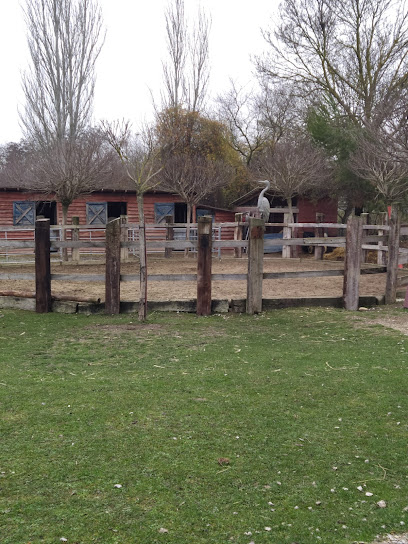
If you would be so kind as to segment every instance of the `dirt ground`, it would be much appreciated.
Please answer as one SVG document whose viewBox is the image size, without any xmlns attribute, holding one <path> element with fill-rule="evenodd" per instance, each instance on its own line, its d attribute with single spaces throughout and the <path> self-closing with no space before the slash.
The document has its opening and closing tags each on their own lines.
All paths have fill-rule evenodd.
<svg viewBox="0 0 408 544">
<path fill-rule="evenodd" d="M 263 284 L 263 298 L 281 297 L 342 296 L 343 277 L 339 277 L 265 280 Z M 312 256 L 299 259 L 287 259 L 266 255 L 264 261 L 264 272 L 274 272 L 327 269 L 343 269 L 343 262 L 315 261 Z M 196 297 L 196 283 L 192 281 L 187 282 L 175 281 L 171 282 L 152 281 L 148 283 L 148 299 L 158 301 L 191 299 Z M 148 274 L 195 274 L 197 265 L 195 257 L 186 258 L 177 255 L 168 260 L 161 257 L 149 257 L 148 262 Z M 104 282 L 80 282 L 52 281 L 52 294 L 71 294 L 104 299 Z M 246 298 L 246 281 L 237 281 L 214 281 L 212 285 L 212 299 Z M 96 264 L 88 261 L 78 265 L 71 263 L 52 263 L 52 273 L 69 274 L 105 274 L 105 265 L 101 262 Z M 212 273 L 236 274 L 247 272 L 248 263 L 246 258 L 238 259 L 229 256 L 213 259 Z M 360 276 L 360 295 L 383 295 L 385 290 L 385 274 L 370 274 Z M 0 290 L 34 291 L 34 281 L 0 280 Z M 121 300 L 137 301 L 139 297 L 139 282 L 121 282 Z M 0 273 L 8 272 L 25 273 L 34 271 L 33 265 L 15 265 L 1 264 Z M 138 261 L 122 264 L 121 274 L 139 274 Z"/>
</svg>

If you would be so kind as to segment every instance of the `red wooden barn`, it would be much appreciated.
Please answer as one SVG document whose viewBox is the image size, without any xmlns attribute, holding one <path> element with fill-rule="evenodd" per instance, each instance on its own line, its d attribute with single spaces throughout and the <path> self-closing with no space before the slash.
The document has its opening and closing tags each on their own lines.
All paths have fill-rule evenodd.
<svg viewBox="0 0 408 544">
<path fill-rule="evenodd" d="M 98 227 L 103 226 L 108 219 L 126 215 L 130 224 L 138 223 L 137 201 L 134 187 L 131 182 L 122 182 L 116 187 L 105 187 L 77 199 L 69 207 L 68 221 L 69 225 L 73 216 L 79 217 L 80 224 Z M 0 178 L 0 226 L 12 226 L 33 228 L 36 217 L 40 215 L 50 219 L 52 225 L 62 224 L 62 208 L 53 196 L 33 191 L 28 187 L 15 187 L 12 182 Z M 167 215 L 173 216 L 174 223 L 186 223 L 187 206 L 177 194 L 157 190 L 146 193 L 144 199 L 146 224 L 163 224 Z M 193 208 L 193 223 L 199 215 L 212 215 L 215 223 L 234 222 L 236 212 L 254 211 L 260 189 L 256 189 L 234 202 L 231 210 L 202 205 Z M 294 200 L 295 221 L 303 223 L 316 221 L 316 213 L 323 213 L 325 222 L 337 222 L 337 202 L 326 198 L 315 202 L 302 197 Z M 284 213 L 287 209 L 285 202 L 269 192 L 268 196 L 271 203 L 271 213 L 269 221 L 273 223 L 284 223 Z M 222 229 L 221 239 L 233 238 L 233 227 Z M 269 227 L 266 232 L 279 233 L 282 229 L 278 227 Z M 313 233 L 313 229 L 298 229 L 297 235 L 302 236 L 304 231 Z"/>
<path fill-rule="evenodd" d="M 40 215 L 50 219 L 52 225 L 62 224 L 62 208 L 53 196 L 31 190 L 27 187 L 16 187 L 10 182 L 0 179 L 0 225 L 5 226 L 33 227 L 35 222 L 35 218 Z M 76 199 L 69 208 L 68 217 L 69 224 L 73 216 L 79 217 L 80 224 L 85 225 L 100 226 L 106 223 L 109 218 L 116 218 L 122 215 L 128 215 L 128 223 L 138 223 L 138 218 L 136 194 L 134 189 L 130 183 L 126 186 L 122 186 L 117 188 L 107 187 Z M 187 219 L 187 206 L 178 195 L 158 190 L 146 193 L 144 199 L 146 224 L 163 223 L 166 215 L 171 215 L 176 223 L 185 223 Z M 215 222 L 226 222 L 234 220 L 234 212 L 224 209 L 205 206 L 195 206 L 193 221 L 200 215 L 208 214 L 213 216 Z"/>
</svg>

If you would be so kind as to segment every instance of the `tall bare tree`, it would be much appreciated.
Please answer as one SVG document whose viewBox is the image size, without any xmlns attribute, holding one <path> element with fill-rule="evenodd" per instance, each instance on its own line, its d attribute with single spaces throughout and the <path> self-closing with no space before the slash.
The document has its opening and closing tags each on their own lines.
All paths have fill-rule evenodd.
<svg viewBox="0 0 408 544">
<path fill-rule="evenodd" d="M 211 22 L 202 9 L 200 9 L 196 20 L 191 28 L 185 13 L 184 0 L 171 0 L 165 12 L 167 47 L 168 58 L 163 63 L 163 74 L 165 90 L 162 96 L 162 109 L 175 108 L 185 108 L 191 111 L 199 111 L 204 107 L 209 78 L 209 37 Z"/>
<path fill-rule="evenodd" d="M 280 19 L 275 29 L 265 30 L 263 34 L 270 48 L 266 55 L 257 59 L 257 71 L 270 79 L 290 80 L 304 93 L 330 96 L 345 115 L 357 123 L 362 124 L 372 119 L 377 104 L 385 102 L 396 92 L 405 87 L 408 81 L 408 14 L 404 3 L 391 0 L 283 0 L 280 9 Z"/>
<path fill-rule="evenodd" d="M 139 248 L 140 270 L 140 291 L 139 320 L 145 320 L 147 316 L 147 265 L 144 205 L 144 194 L 158 185 L 160 181 L 158 175 L 161 169 L 158 159 L 158 149 L 155 144 L 154 134 L 150 127 L 145 127 L 137 134 L 132 134 L 130 122 L 102 123 L 108 141 L 117 154 L 124 168 L 126 175 L 134 184 L 136 192 L 139 220 Z"/>
<path fill-rule="evenodd" d="M 49 145 L 62 140 L 73 140 L 90 124 L 95 86 L 95 64 L 104 41 L 102 14 L 96 0 L 26 0 L 24 10 L 27 28 L 27 37 L 31 63 L 29 70 L 23 76 L 23 87 L 26 103 L 20 118 L 26 137 L 42 145 Z"/>
<path fill-rule="evenodd" d="M 75 198 L 95 187 L 98 169 L 105 168 L 105 162 L 100 160 L 100 149 L 96 152 L 96 131 L 90 129 L 95 83 L 95 64 L 103 44 L 104 36 L 101 11 L 96 0 L 26 0 L 24 10 L 27 28 L 27 37 L 31 63 L 22 80 L 26 104 L 19 117 L 27 140 L 38 154 L 43 177 L 36 178 L 36 188 L 47 191 L 53 190 L 63 209 L 63 224 L 66 224 L 68 207 Z"/>
</svg>

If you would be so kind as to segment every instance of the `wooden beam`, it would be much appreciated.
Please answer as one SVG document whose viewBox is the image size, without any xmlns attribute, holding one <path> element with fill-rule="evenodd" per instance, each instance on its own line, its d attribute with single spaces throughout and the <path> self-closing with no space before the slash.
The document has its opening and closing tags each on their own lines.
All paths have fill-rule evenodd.
<svg viewBox="0 0 408 544">
<path fill-rule="evenodd" d="M 50 258 L 50 219 L 38 219 L 35 224 L 35 274 L 36 296 L 36 313 L 47 313 L 51 311 L 52 298 L 51 297 L 51 281 Z"/>
<path fill-rule="evenodd" d="M 203 216 L 198 219 L 198 242 L 197 271 L 197 315 L 206 316 L 211 314 L 211 277 L 212 255 L 212 216 Z"/>
<path fill-rule="evenodd" d="M 128 218 L 126 215 L 121 215 L 120 218 L 120 226 L 121 230 L 120 237 L 121 243 L 123 242 L 127 242 L 128 240 L 128 228 L 127 224 Z M 121 262 L 125 262 L 124 263 L 128 262 L 129 258 L 129 251 L 127 247 L 121 246 L 120 255 L 121 253 Z"/>
<path fill-rule="evenodd" d="M 105 310 L 107 314 L 119 314 L 120 310 L 120 233 L 121 229 L 120 222 L 120 218 L 108 222 L 106 229 L 106 270 L 105 293 Z"/>
<path fill-rule="evenodd" d="M 166 229 L 166 241 L 173 241 L 174 239 L 174 231 L 173 216 L 171 215 L 167 215 L 166 217 L 165 215 Z M 171 258 L 172 254 L 172 248 L 166 245 L 165 250 L 165 258 Z"/>
<path fill-rule="evenodd" d="M 263 269 L 264 245 L 264 235 L 265 225 L 263 220 L 250 217 L 249 222 L 248 261 L 247 295 L 246 306 L 246 313 L 251 314 L 262 312 L 262 291 Z"/>
<path fill-rule="evenodd" d="M 323 260 L 324 250 L 324 246 L 315 246 L 314 249 L 314 256 L 315 260 Z M 324 237 L 324 229 L 321 225 L 317 227 L 315 227 L 315 238 L 319 238 Z M 323 223 L 325 217 L 323 213 L 316 213 L 316 223 L 319 224 Z"/>
<path fill-rule="evenodd" d="M 397 275 L 399 250 L 400 226 L 400 212 L 397 205 L 393 205 L 389 222 L 390 231 L 389 232 L 388 251 L 387 270 L 387 274 L 385 296 L 385 304 L 392 304 L 396 302 Z"/>
<path fill-rule="evenodd" d="M 345 260 L 344 267 L 343 296 L 343 305 L 346 310 L 358 311 L 359 303 L 359 281 L 362 255 L 361 248 L 362 242 L 363 222 L 361 217 L 350 217 L 347 223 Z"/>
<path fill-rule="evenodd" d="M 72 219 L 72 242 L 78 242 L 79 240 L 79 217 L 77 216 L 73 216 Z M 76 248 L 72 248 L 72 260 L 75 262 L 79 262 L 80 258 L 80 254 L 79 247 L 74 247 Z"/>
<path fill-rule="evenodd" d="M 244 229 L 242 221 L 243 219 L 243 214 L 241 213 L 236 213 L 235 216 L 236 225 L 234 228 L 234 241 L 242 241 L 243 239 L 243 229 Z M 243 250 L 242 246 L 238 247 L 234 247 L 234 254 L 235 258 L 242 258 Z"/>
</svg>

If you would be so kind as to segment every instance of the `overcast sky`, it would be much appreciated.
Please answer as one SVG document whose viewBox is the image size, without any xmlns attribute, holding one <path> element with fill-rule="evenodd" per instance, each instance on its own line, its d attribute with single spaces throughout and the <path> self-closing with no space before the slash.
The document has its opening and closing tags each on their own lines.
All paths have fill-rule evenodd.
<svg viewBox="0 0 408 544">
<path fill-rule="evenodd" d="M 97 64 L 97 82 L 94 107 L 94 119 L 131 119 L 135 124 L 149 118 L 152 112 L 151 91 L 158 99 L 162 82 L 162 61 L 165 57 L 165 33 L 164 12 L 169 0 L 100 0 L 107 32 L 106 40 Z M 230 77 L 245 85 L 252 80 L 253 66 L 249 57 L 265 50 L 266 45 L 261 35 L 261 28 L 266 28 L 273 21 L 279 0 L 185 0 L 186 12 L 194 14 L 200 4 L 212 19 L 212 28 L 210 37 L 211 89 L 213 96 L 226 89 Z M 18 109 L 23 103 L 21 88 L 21 74 L 29 62 L 26 46 L 25 28 L 20 0 L 0 0 L 0 51 L 2 82 L 0 89 L 0 144 L 10 141 L 18 141 L 22 135 L 19 126 Z"/>
</svg>

